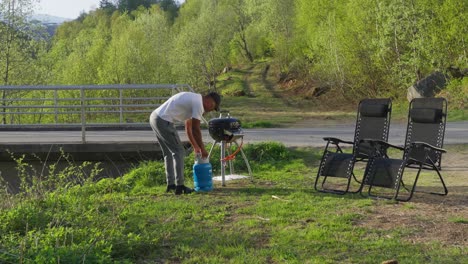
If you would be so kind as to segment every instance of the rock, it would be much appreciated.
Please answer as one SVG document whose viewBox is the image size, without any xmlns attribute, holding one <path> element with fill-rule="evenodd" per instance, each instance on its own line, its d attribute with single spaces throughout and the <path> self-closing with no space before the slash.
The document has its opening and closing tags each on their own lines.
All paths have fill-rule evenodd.
<svg viewBox="0 0 468 264">
<path fill-rule="evenodd" d="M 329 86 L 320 86 L 315 88 L 312 94 L 313 97 L 318 97 L 326 93 L 331 90 L 331 87 Z"/>
<path fill-rule="evenodd" d="M 446 86 L 447 82 L 447 78 L 442 72 L 437 71 L 420 80 L 415 84 L 408 88 L 407 98 L 409 102 L 410 101 L 415 98 L 419 98 L 432 97 Z"/>
<path fill-rule="evenodd" d="M 398 264 L 398 261 L 396 260 L 386 260 L 388 261 L 384 261 L 380 264 Z"/>
<path fill-rule="evenodd" d="M 449 74 L 450 74 L 452 78 L 455 78 L 460 79 L 465 77 L 468 76 L 468 68 L 460 69 L 459 67 L 451 66 L 447 68 L 447 70 Z"/>
<path fill-rule="evenodd" d="M 230 66 L 226 66 L 223 70 L 222 72 L 223 74 L 228 72 L 232 69 L 231 68 Z"/>
</svg>

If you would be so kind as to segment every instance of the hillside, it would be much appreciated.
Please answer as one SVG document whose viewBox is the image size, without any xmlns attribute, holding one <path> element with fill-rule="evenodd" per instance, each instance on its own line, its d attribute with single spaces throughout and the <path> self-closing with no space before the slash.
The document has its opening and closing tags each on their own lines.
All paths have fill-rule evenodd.
<svg viewBox="0 0 468 264">
<path fill-rule="evenodd" d="M 54 35 L 57 28 L 63 23 L 71 20 L 71 19 L 60 17 L 43 14 L 36 14 L 31 17 L 32 22 L 33 21 L 37 21 L 44 26 L 47 32 L 50 36 Z"/>
<path fill-rule="evenodd" d="M 308 125 L 312 122 L 326 124 L 336 123 L 344 121 L 353 122 L 356 114 L 356 108 L 360 100 L 366 98 L 357 96 L 350 98 L 345 98 L 341 92 L 315 80 L 293 75 L 282 75 L 274 63 L 267 61 L 262 61 L 249 64 L 241 65 L 227 69 L 217 79 L 216 87 L 225 98 L 222 108 L 230 111 L 231 115 L 238 117 L 246 123 L 246 127 L 266 127 L 299 126 Z M 468 111 L 459 105 L 457 100 L 452 100 L 449 88 L 441 91 L 437 96 L 445 97 L 449 100 L 450 120 L 466 120 L 468 116 Z M 392 119 L 396 121 L 406 121 L 408 102 L 405 98 L 393 99 Z M 460 89 L 467 89 L 468 87 L 462 85 Z"/>
<path fill-rule="evenodd" d="M 231 115 L 239 118 L 245 122 L 247 127 L 266 127 L 301 126 L 310 122 L 319 122 L 325 124 L 334 123 L 346 120 L 353 120 L 355 116 L 355 102 L 347 101 L 332 90 L 325 92 L 316 92 L 322 89 L 320 85 L 289 76 L 285 78 L 281 76 L 279 69 L 266 61 L 265 61 L 230 69 L 218 77 L 217 88 L 225 98 L 222 108 L 230 111 Z"/>
</svg>

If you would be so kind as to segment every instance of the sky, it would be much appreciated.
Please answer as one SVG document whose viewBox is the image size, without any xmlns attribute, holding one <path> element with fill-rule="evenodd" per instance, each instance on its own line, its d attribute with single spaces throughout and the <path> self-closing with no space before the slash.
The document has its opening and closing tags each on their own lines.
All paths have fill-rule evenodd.
<svg viewBox="0 0 468 264">
<path fill-rule="evenodd" d="M 40 2 L 36 5 L 35 12 L 37 14 L 45 14 L 60 17 L 66 18 L 73 19 L 77 18 L 82 12 L 86 12 L 86 13 L 99 7 L 100 0 L 39 0 Z"/>
</svg>

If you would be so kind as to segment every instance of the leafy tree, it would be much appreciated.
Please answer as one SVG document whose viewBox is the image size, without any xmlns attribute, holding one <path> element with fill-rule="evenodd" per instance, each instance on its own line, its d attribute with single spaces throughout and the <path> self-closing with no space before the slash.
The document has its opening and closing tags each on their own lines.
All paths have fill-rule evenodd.
<svg viewBox="0 0 468 264">
<path fill-rule="evenodd" d="M 265 16 L 268 25 L 271 29 L 269 36 L 274 46 L 275 53 L 275 57 L 280 67 L 283 71 L 287 71 L 289 65 L 293 59 L 293 53 L 294 45 L 293 41 L 294 27 L 293 19 L 295 15 L 295 8 L 294 1 L 292 2 L 288 0 L 274 0 L 268 1 L 269 5 L 266 10 L 267 12 Z"/>
<path fill-rule="evenodd" d="M 171 56 L 174 69 L 179 81 L 189 83 L 195 86 L 205 86 L 211 89 L 215 89 L 216 78 L 229 61 L 230 46 L 229 45 L 233 35 L 233 14 L 228 4 L 228 1 L 220 1 L 212 0 L 208 1 L 192 0 L 184 4 L 180 12 L 181 24 L 175 26 L 179 28 Z"/>
<path fill-rule="evenodd" d="M 160 8 L 164 11 L 165 11 L 171 23 L 174 23 L 175 19 L 177 18 L 179 10 L 179 6 L 176 2 L 175 0 L 161 0 L 159 3 Z"/>
<path fill-rule="evenodd" d="M 445 1 L 427 0 L 421 2 L 417 8 L 423 10 L 426 15 L 418 20 L 419 27 L 418 28 L 421 32 L 421 38 L 425 43 L 421 43 L 425 48 L 420 50 L 422 55 L 432 67 L 443 69 L 451 66 L 455 66 L 460 68 L 464 68 L 468 67 L 468 47 L 467 43 L 468 35 L 468 3 L 462 0 L 449 0 Z M 426 74 L 429 67 L 425 67 Z"/>
<path fill-rule="evenodd" d="M 171 69 L 168 61 L 168 57 L 171 41 L 169 33 L 169 22 L 167 17 L 163 11 L 155 6 L 149 10 L 143 10 L 136 15 L 136 19 L 132 20 L 126 13 L 112 19 L 112 39 L 107 50 L 100 74 L 100 83 L 117 83 L 124 84 L 137 83 L 141 84 L 146 83 L 166 83 L 172 81 Z"/>
<path fill-rule="evenodd" d="M 146 8 L 149 8 L 150 6 L 154 1 L 150 0 L 118 0 L 118 4 L 117 5 L 119 10 L 123 12 L 130 12 L 136 10 L 140 6 L 142 6 Z"/>
<path fill-rule="evenodd" d="M 59 84 L 97 84 L 99 79 L 98 73 L 102 63 L 109 39 L 110 33 L 110 17 L 102 10 L 97 10 L 86 16 L 83 22 L 77 21 L 66 23 L 60 27 L 54 39 L 54 47 L 49 55 L 55 59 L 54 76 L 55 82 Z"/>
<path fill-rule="evenodd" d="M 0 4 L 0 68 L 1 78 L 3 85 L 32 83 L 37 81 L 27 78 L 25 73 L 31 70 L 33 62 L 41 51 L 39 50 L 44 47 L 45 35 L 44 27 L 28 20 L 28 16 L 31 14 L 34 1 L 30 0 L 18 0 L 14 1 L 8 0 L 2 0 Z"/>
<path fill-rule="evenodd" d="M 39 25 L 35 24 L 27 19 L 31 13 L 34 1 L 30 0 L 18 0 L 14 1 L 8 0 L 4 0 L 0 2 L 0 67 L 1 85 L 35 84 L 41 82 L 41 76 L 37 73 L 39 70 L 36 61 L 45 47 L 45 43 L 44 28 Z M 22 96 L 17 94 L 12 94 L 6 90 L 2 90 L 2 110 L 3 114 L 2 119 L 3 124 L 7 124 L 6 115 L 7 98 L 18 97 Z"/>
<path fill-rule="evenodd" d="M 111 5 L 115 6 L 119 10 L 122 12 L 126 12 L 130 13 L 136 10 L 140 7 L 147 9 L 156 4 L 160 6 L 160 8 L 168 13 L 172 22 L 177 17 L 178 7 L 177 3 L 173 0 L 112 0 L 118 3 L 109 3 L 110 0 L 103 0 L 103 4 L 109 7 Z"/>
<path fill-rule="evenodd" d="M 247 31 L 249 27 L 253 20 L 253 17 L 247 12 L 245 0 L 237 0 L 231 2 L 231 7 L 234 12 L 235 16 L 235 27 L 236 29 L 234 35 L 233 41 L 237 49 L 239 49 L 244 56 L 251 62 L 255 61 L 254 60 L 254 56 L 251 51 L 249 41 L 247 37 Z"/>
<path fill-rule="evenodd" d="M 99 4 L 99 8 L 103 10 L 109 15 L 116 11 L 117 9 L 117 0 L 101 0 Z"/>
<path fill-rule="evenodd" d="M 241 19 L 244 15 L 244 20 L 248 26 L 245 29 L 245 39 L 254 58 L 273 57 L 273 52 L 275 48 L 273 39 L 276 33 L 273 29 L 272 22 L 274 19 L 269 18 L 270 15 L 274 16 L 273 11 L 273 3 L 269 1 L 253 0 L 243 0 L 241 14 Z M 238 34 L 242 34 L 242 31 L 238 31 Z"/>
<path fill-rule="evenodd" d="M 297 45 L 302 51 L 303 56 L 311 63 L 311 67 L 310 72 L 313 72 L 315 78 L 332 86 L 343 89 L 344 76 L 342 67 L 336 29 L 337 22 L 341 16 L 339 9 L 339 3 L 336 1 L 314 1 L 298 0 L 297 7 L 296 27 L 302 38 L 296 38 L 301 43 Z"/>
</svg>

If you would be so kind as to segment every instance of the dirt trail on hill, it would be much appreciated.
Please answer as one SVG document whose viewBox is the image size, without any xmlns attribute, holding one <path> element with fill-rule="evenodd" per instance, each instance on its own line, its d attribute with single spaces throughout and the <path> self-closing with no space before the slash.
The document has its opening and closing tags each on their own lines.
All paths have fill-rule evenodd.
<svg viewBox="0 0 468 264">
<path fill-rule="evenodd" d="M 275 74 L 271 69 L 270 64 L 266 63 L 259 63 L 252 66 L 247 69 L 247 73 L 244 78 L 245 86 L 249 90 L 248 94 L 252 96 L 262 96 L 272 98 L 276 98 L 280 99 L 285 105 L 289 107 L 293 105 L 289 99 L 288 101 L 288 97 L 284 96 L 277 86 L 277 82 Z"/>
</svg>

